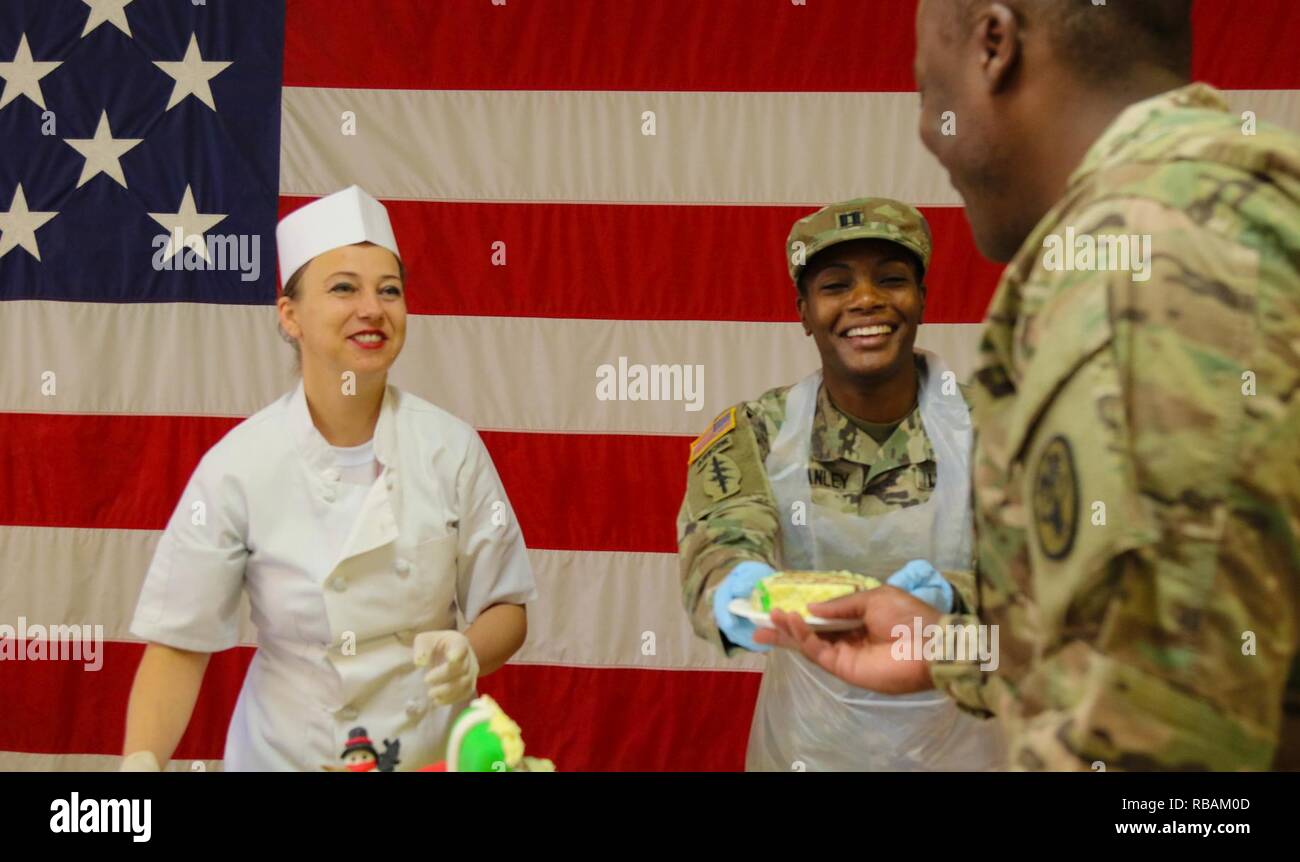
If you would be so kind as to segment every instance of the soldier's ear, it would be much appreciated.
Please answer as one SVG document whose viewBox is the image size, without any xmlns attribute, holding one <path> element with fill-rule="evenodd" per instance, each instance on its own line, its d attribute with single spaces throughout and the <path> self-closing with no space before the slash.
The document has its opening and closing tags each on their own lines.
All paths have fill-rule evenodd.
<svg viewBox="0 0 1300 862">
<path fill-rule="evenodd" d="M 986 90 L 991 93 L 999 92 L 1006 88 L 1014 70 L 1021 61 L 1022 41 L 1023 36 L 1020 24 L 1014 12 L 1002 3 L 994 3 L 975 16 L 974 23 L 975 39 L 980 51 L 979 73 Z"/>
</svg>

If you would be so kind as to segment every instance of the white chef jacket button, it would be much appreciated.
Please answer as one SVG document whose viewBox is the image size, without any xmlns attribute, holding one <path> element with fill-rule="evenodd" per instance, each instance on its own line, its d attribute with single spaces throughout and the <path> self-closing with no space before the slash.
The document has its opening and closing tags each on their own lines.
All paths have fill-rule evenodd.
<svg viewBox="0 0 1300 862">
<path fill-rule="evenodd" d="M 410 716 L 418 716 L 423 710 L 423 705 L 420 700 L 413 698 L 406 702 L 406 713 Z"/>
<path fill-rule="evenodd" d="M 335 493 L 331 490 L 327 490 L 322 494 L 322 498 L 327 502 L 333 502 L 335 498 Z"/>
<path fill-rule="evenodd" d="M 342 577 L 337 577 L 330 583 L 333 589 L 338 592 L 343 592 L 347 589 L 346 579 Z"/>
<path fill-rule="evenodd" d="M 339 471 L 335 469 L 327 469 L 324 474 L 326 478 L 330 481 L 338 481 L 340 477 Z"/>
<path fill-rule="evenodd" d="M 392 489 L 396 483 L 396 474 L 391 471 L 385 474 L 385 481 L 388 488 Z"/>
<path fill-rule="evenodd" d="M 350 721 L 355 720 L 358 716 L 358 710 L 350 706 L 345 706 L 339 710 L 336 714 L 339 719 L 346 721 Z"/>
<path fill-rule="evenodd" d="M 410 570 L 410 565 L 407 560 L 399 558 L 395 564 L 395 571 L 401 576 L 406 576 Z"/>
</svg>

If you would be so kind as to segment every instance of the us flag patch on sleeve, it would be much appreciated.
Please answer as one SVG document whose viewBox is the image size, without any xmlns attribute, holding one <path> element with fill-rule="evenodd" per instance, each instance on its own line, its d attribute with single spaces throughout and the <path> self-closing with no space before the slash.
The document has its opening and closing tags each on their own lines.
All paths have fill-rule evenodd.
<svg viewBox="0 0 1300 862">
<path fill-rule="evenodd" d="M 736 427 L 736 408 L 732 407 L 715 417 L 709 430 L 694 440 L 691 444 L 688 465 L 692 464 L 702 455 L 719 439 Z"/>
</svg>

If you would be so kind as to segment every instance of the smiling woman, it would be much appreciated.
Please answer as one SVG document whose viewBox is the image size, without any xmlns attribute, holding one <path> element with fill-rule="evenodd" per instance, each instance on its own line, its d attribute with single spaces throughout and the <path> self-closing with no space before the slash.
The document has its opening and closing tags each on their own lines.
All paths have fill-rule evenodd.
<svg viewBox="0 0 1300 862">
<path fill-rule="evenodd" d="M 939 357 L 913 348 L 925 305 L 925 275 L 931 262 L 932 238 L 928 223 L 913 206 L 885 198 L 861 198 L 826 207 L 794 223 L 785 247 L 803 332 L 815 340 L 823 368 L 794 385 L 779 387 L 721 413 L 689 450 L 686 495 L 677 521 L 684 602 L 697 634 L 728 652 L 766 649 L 754 622 L 731 609 L 733 600 L 750 598 L 773 570 L 857 573 L 905 590 L 944 613 L 973 602 L 969 460 L 972 424 L 961 391 Z M 869 693 L 838 680 L 797 653 L 781 650 L 768 656 L 750 731 L 747 770 L 977 770 L 997 768 L 1005 757 L 998 729 L 959 713 L 951 701 L 929 693 L 896 697 Z"/>
<path fill-rule="evenodd" d="M 387 373 L 403 346 L 406 332 L 405 271 L 386 208 L 356 186 L 319 199 L 284 217 L 277 230 L 280 272 L 291 274 L 277 303 L 281 333 L 295 344 L 303 374 L 297 388 L 237 426 L 204 455 L 157 546 L 130 631 L 148 642 L 128 705 L 124 770 L 156 770 L 170 757 L 187 725 L 209 655 L 238 643 L 240 593 L 248 592 L 259 647 L 246 676 L 227 734 L 225 765 L 229 770 L 318 770 L 333 765 L 358 723 L 393 743 L 392 767 L 415 768 L 442 758 L 452 717 L 474 694 L 478 677 L 494 672 L 522 645 L 526 632 L 525 604 L 536 596 L 524 542 L 490 457 L 473 428 L 435 406 L 387 384 Z"/>
<path fill-rule="evenodd" d="M 368 440 L 373 427 L 370 416 L 357 409 L 356 395 L 377 410 L 387 373 L 405 343 L 406 315 L 403 273 L 396 255 L 388 248 L 368 241 L 332 249 L 316 256 L 296 271 L 293 297 L 286 293 L 278 299 L 281 332 L 292 339 L 308 393 L 316 396 L 312 416 L 330 427 L 321 429 L 327 438 L 339 437 L 338 446 L 356 446 Z"/>
<path fill-rule="evenodd" d="M 805 333 L 814 339 L 821 357 L 825 383 L 833 400 L 852 415 L 873 423 L 894 423 L 914 406 L 917 393 L 917 376 L 913 347 L 926 302 L 921 262 L 914 252 L 894 242 L 871 237 L 843 242 L 816 254 L 798 280 L 798 308 Z"/>
<path fill-rule="evenodd" d="M 291 302 L 299 301 L 301 294 L 301 289 L 308 265 L 302 265 L 284 284 L 281 294 L 282 298 Z M 277 327 L 283 339 L 293 347 L 295 354 L 296 369 L 301 373 L 302 365 L 302 359 L 301 350 L 298 339 L 292 336 L 285 330 L 283 322 L 277 318 Z M 398 259 L 397 266 L 399 283 L 403 292 L 407 277 L 405 265 Z M 356 273 L 348 273 L 354 277 Z"/>
</svg>

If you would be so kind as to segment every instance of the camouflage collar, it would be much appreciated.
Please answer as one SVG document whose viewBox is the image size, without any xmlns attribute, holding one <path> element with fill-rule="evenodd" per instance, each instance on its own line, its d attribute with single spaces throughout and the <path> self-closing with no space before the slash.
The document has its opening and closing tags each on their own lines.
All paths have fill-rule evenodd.
<svg viewBox="0 0 1300 862">
<path fill-rule="evenodd" d="M 1118 116 L 1088 151 L 1080 165 L 1070 177 L 1067 187 L 1074 188 L 1106 164 L 1125 160 L 1131 156 L 1130 150 L 1135 143 L 1150 143 L 1149 129 L 1172 111 L 1193 108 L 1224 112 L 1228 110 L 1228 104 L 1220 91 L 1205 83 L 1194 83 L 1158 95 L 1131 105 Z"/>
<path fill-rule="evenodd" d="M 1219 90 L 1202 83 L 1194 83 L 1130 105 L 1118 116 L 1089 149 L 1080 165 L 1070 177 L 1067 190 L 1025 238 L 1016 255 L 1004 271 L 987 311 L 981 342 L 980 368 L 975 375 L 984 382 L 977 389 L 979 404 L 975 410 L 989 409 L 986 397 L 991 390 L 1006 394 L 1020 385 L 1021 372 L 1030 357 L 1032 348 L 1017 340 L 1017 327 L 1044 301 L 1041 289 L 1031 297 L 1023 291 L 1030 279 L 1041 274 L 1038 264 L 1044 237 L 1056 230 L 1080 202 L 1093 200 L 1094 193 L 1088 186 L 1103 168 L 1146 158 L 1143 149 L 1162 133 L 1160 127 L 1173 117 L 1177 122 L 1176 112 L 1196 109 L 1213 112 L 1227 112 L 1227 103 Z M 1169 160 L 1169 149 L 1155 148 L 1155 158 Z"/>
<path fill-rule="evenodd" d="M 877 475 L 895 468 L 934 459 L 933 451 L 920 417 L 919 409 L 914 409 L 903 421 L 883 445 L 877 444 L 874 439 L 833 404 L 824 383 L 818 391 L 816 412 L 814 416 L 811 449 L 811 459 L 821 462 L 848 461 L 869 467 L 868 483 Z"/>
</svg>

